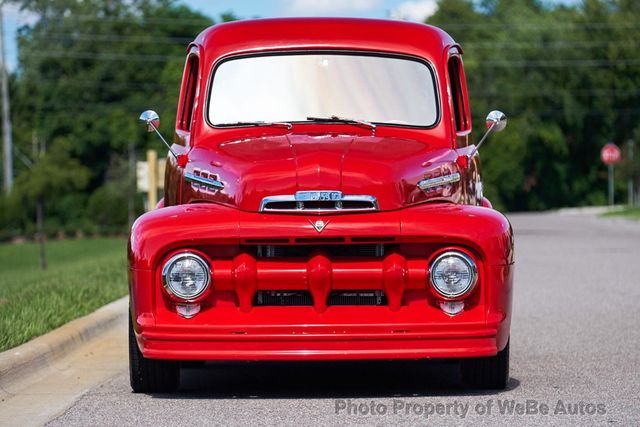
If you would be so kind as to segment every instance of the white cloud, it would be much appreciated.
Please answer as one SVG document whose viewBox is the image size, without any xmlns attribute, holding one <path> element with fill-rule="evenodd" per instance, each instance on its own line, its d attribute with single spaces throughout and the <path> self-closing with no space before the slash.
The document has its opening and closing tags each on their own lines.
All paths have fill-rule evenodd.
<svg viewBox="0 0 640 427">
<path fill-rule="evenodd" d="M 400 4 L 391 11 L 391 18 L 405 20 L 421 22 L 435 13 L 438 7 L 437 0 L 420 0 L 416 1 L 406 1 Z"/>
<path fill-rule="evenodd" d="M 10 22 L 15 22 L 16 26 L 28 25 L 32 25 L 36 23 L 40 16 L 32 12 L 28 11 L 21 10 L 20 6 L 16 4 L 11 3 L 3 6 L 3 12 L 5 19 Z"/>
<path fill-rule="evenodd" d="M 286 15 L 313 16 L 339 15 L 348 13 L 367 12 L 377 8 L 382 4 L 381 0 L 352 0 L 348 1 L 342 0 L 286 0 L 282 2 L 283 4 L 283 10 Z"/>
</svg>

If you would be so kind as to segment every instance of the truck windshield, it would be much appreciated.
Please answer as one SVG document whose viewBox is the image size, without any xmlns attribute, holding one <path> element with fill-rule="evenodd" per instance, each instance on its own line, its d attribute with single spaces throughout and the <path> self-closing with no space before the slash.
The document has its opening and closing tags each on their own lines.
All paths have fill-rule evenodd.
<svg viewBox="0 0 640 427">
<path fill-rule="evenodd" d="M 423 62 L 409 58 L 364 54 L 313 53 L 241 57 L 225 61 L 215 68 L 208 106 L 208 121 L 215 126 L 239 126 L 243 123 L 274 122 L 312 122 L 312 117 L 342 117 L 379 124 L 427 127 L 435 125 L 438 119 L 438 109 L 434 75 L 430 66 Z"/>
</svg>

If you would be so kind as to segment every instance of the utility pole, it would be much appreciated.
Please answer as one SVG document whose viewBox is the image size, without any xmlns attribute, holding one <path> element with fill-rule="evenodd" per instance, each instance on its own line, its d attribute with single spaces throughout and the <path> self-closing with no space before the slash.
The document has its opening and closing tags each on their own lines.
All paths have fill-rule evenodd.
<svg viewBox="0 0 640 427">
<path fill-rule="evenodd" d="M 2 116 L 3 138 L 3 161 L 4 183 L 4 189 L 7 194 L 11 192 L 13 184 L 12 133 L 8 87 L 8 73 L 6 68 L 5 45 L 3 14 L 4 0 L 0 4 L 0 58 L 1 62 L 0 67 L 0 74 L 2 98 Z"/>
</svg>

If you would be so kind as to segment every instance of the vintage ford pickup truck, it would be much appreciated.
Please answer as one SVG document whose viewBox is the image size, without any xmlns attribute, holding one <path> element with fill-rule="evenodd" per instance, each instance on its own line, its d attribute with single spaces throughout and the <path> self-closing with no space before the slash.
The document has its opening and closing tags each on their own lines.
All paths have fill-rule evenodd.
<svg viewBox="0 0 640 427">
<path fill-rule="evenodd" d="M 172 145 L 158 131 L 159 117 L 151 110 L 140 115 L 149 131 L 158 133 L 169 149 L 164 198 L 156 209 L 141 216 L 132 227 L 129 244 L 130 326 L 130 380 L 134 392 L 170 391 L 179 387 L 180 365 L 183 361 L 232 360 L 250 361 L 443 358 L 459 360 L 462 378 L 470 387 L 505 388 L 508 378 L 513 266 L 513 234 L 509 223 L 483 196 L 477 150 L 488 134 L 505 128 L 506 118 L 499 110 L 489 113 L 486 132 L 478 144 L 471 143 L 471 121 L 460 46 L 446 32 L 428 25 L 384 20 L 311 18 L 249 20 L 216 25 L 203 31 L 188 47 Z"/>
</svg>

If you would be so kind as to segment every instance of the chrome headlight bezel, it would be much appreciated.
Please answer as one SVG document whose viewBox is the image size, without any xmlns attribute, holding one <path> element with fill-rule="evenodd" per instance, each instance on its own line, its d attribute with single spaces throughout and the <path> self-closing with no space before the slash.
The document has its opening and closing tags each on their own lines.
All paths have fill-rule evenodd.
<svg viewBox="0 0 640 427">
<path fill-rule="evenodd" d="M 163 286 L 166 292 L 170 295 L 182 301 L 191 302 L 197 299 L 205 293 L 210 286 L 211 282 L 211 273 L 209 263 L 201 256 L 192 252 L 180 252 L 182 253 L 175 254 L 164 263 L 161 274 Z M 198 292 L 192 295 L 187 295 L 180 292 L 171 287 L 169 279 L 169 276 L 171 269 L 177 262 L 188 258 L 196 262 L 203 269 L 205 284 Z"/>
<path fill-rule="evenodd" d="M 477 266 L 472 257 L 461 251 L 455 250 L 447 250 L 436 257 L 432 260 L 429 266 L 429 280 L 432 288 L 438 295 L 440 297 L 446 300 L 458 300 L 470 294 L 476 286 L 478 279 L 478 273 Z M 454 257 L 462 260 L 469 270 L 469 282 L 463 289 L 455 293 L 449 293 L 438 287 L 435 278 L 435 274 L 436 268 L 440 262 L 449 257 Z"/>
</svg>

